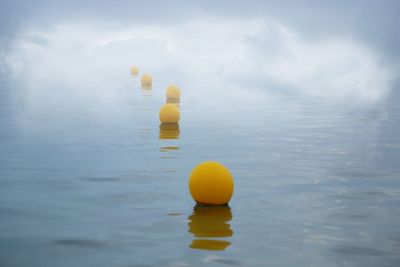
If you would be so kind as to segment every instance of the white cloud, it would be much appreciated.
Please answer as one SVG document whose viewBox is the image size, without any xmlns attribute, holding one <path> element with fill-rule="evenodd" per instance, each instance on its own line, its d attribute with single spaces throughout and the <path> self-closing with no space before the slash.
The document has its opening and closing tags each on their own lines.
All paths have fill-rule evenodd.
<svg viewBox="0 0 400 267">
<path fill-rule="evenodd" d="M 94 100 L 94 104 L 118 108 L 119 96 L 113 89 L 130 82 L 128 74 L 130 64 L 137 64 L 141 71 L 153 73 L 155 84 L 161 88 L 170 83 L 177 83 L 186 88 L 185 93 L 188 100 L 194 102 L 200 99 L 223 99 L 245 101 L 263 101 L 271 96 L 290 94 L 294 93 L 309 97 L 329 98 L 338 101 L 352 101 L 359 104 L 371 104 L 384 98 L 394 77 L 390 66 L 380 65 L 379 56 L 361 44 L 351 40 L 335 38 L 316 41 L 305 40 L 283 25 L 259 19 L 227 19 L 210 18 L 202 20 L 195 20 L 176 25 L 117 25 L 110 26 L 83 24 L 59 24 L 48 30 L 31 29 L 21 34 L 15 41 L 13 47 L 6 56 L 6 61 L 12 71 L 14 79 L 18 80 L 29 89 L 26 98 L 26 107 L 34 106 L 43 109 L 49 99 L 57 102 L 69 97 L 73 99 L 81 98 Z"/>
</svg>

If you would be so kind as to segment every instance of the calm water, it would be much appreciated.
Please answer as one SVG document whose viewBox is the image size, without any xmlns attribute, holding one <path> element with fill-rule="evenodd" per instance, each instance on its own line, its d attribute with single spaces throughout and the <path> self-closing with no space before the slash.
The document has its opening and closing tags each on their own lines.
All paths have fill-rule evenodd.
<svg viewBox="0 0 400 267">
<path fill-rule="evenodd" d="M 158 109 L 165 100 L 163 83 L 156 84 L 151 92 L 139 88 L 138 78 L 126 76 L 126 80 L 108 89 L 117 94 L 121 100 L 118 107 L 95 117 L 89 115 L 91 99 L 58 101 L 51 109 L 25 109 L 26 90 L 16 96 L 15 84 L 3 76 L 0 130 L 0 266 L 400 266 L 400 164 L 399 110 L 395 95 L 384 102 L 365 109 L 341 109 L 340 105 L 324 101 L 310 101 L 286 98 L 264 104 L 222 105 L 222 100 L 194 105 L 195 101 L 185 103 L 185 92 L 191 88 L 182 88 L 181 112 L 182 117 L 179 129 L 159 129 Z M 188 176 L 192 167 L 205 160 L 217 160 L 229 167 L 235 178 L 235 193 L 229 207 L 209 209 L 195 206 L 187 187 Z"/>
</svg>

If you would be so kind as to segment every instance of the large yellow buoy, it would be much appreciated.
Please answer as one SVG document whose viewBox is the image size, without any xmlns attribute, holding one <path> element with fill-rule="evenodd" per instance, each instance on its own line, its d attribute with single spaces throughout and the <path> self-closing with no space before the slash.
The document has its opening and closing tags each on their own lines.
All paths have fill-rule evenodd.
<svg viewBox="0 0 400 267">
<path fill-rule="evenodd" d="M 163 123 L 178 123 L 180 118 L 180 112 L 176 105 L 172 104 L 166 104 L 162 106 L 159 113 L 159 118 L 162 124 Z"/>
<path fill-rule="evenodd" d="M 179 99 L 180 97 L 180 90 L 178 86 L 174 85 L 170 85 L 166 90 L 166 95 L 168 99 Z"/>
<path fill-rule="evenodd" d="M 132 66 L 130 70 L 132 76 L 133 75 L 138 75 L 139 70 L 138 69 L 136 66 Z"/>
<path fill-rule="evenodd" d="M 189 189 L 192 196 L 195 201 L 202 204 L 211 205 L 221 205 L 228 204 L 233 194 L 234 186 L 234 182 L 233 177 L 227 168 L 223 165 L 217 162 L 208 161 L 200 164 L 193 169 L 189 179 Z"/>
<path fill-rule="evenodd" d="M 148 74 L 143 74 L 145 75 L 142 75 L 141 79 L 142 87 L 151 87 L 152 85 L 152 76 Z"/>
</svg>

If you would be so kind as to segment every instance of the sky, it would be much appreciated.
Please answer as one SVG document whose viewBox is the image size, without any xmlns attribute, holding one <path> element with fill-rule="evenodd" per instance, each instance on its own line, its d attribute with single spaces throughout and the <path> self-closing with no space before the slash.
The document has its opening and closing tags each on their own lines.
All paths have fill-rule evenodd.
<svg viewBox="0 0 400 267">
<path fill-rule="evenodd" d="M 132 63 L 156 77 L 155 85 L 162 87 L 172 83 L 177 83 L 184 88 L 191 88 L 186 93 L 186 100 L 193 105 L 206 99 L 228 104 L 246 101 L 250 104 L 258 104 L 283 98 L 316 99 L 328 100 L 355 107 L 374 106 L 396 94 L 399 64 L 400 35 L 398 30 L 400 5 L 398 1 L 183 1 L 43 1 L 2 1 L 0 5 L 0 52 L 2 77 L 8 82 L 5 90 L 22 91 L 25 111 L 52 109 L 55 103 L 67 100 L 80 100 L 109 108 L 117 107 L 120 97 L 115 90 L 109 90 L 117 83 L 130 84 L 126 74 Z"/>
<path fill-rule="evenodd" d="M 399 46 L 398 25 L 398 12 L 400 8 L 400 3 L 394 0 L 378 1 L 367 0 L 363 1 L 284 1 L 145 1 L 117 1 L 113 3 L 106 1 L 60 1 L 38 0 L 34 5 L 29 1 L 13 0 L 2 0 L 1 18 L 2 32 L 12 32 L 16 24 L 25 26 L 33 21 L 40 23 L 51 23 L 58 20 L 74 20 L 85 19 L 102 21 L 146 22 L 151 24 L 163 23 L 176 24 L 195 18 L 203 18 L 208 16 L 249 18 L 250 17 L 269 17 L 277 20 L 309 38 L 317 38 L 328 37 L 332 35 L 347 35 L 364 41 L 395 55 Z"/>
</svg>

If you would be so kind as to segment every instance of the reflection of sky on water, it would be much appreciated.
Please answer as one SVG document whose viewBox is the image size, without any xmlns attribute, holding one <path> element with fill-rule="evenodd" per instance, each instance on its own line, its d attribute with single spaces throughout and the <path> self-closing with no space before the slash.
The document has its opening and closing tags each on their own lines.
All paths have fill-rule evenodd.
<svg viewBox="0 0 400 267">
<path fill-rule="evenodd" d="M 307 2 L 301 5 L 286 1 L 265 3 L 261 1 L 247 2 L 153 2 L 143 5 L 122 0 L 117 4 L 100 1 L 93 3 L 38 1 L 33 5 L 18 1 L 1 1 L 0 8 L 0 215 L 0 265 L 21 266 L 69 266 L 84 265 L 109 266 L 111 262 L 118 266 L 142 265 L 182 266 L 187 265 L 206 266 L 222 264 L 250 266 L 340 266 L 344 264 L 371 266 L 397 266 L 399 241 L 399 197 L 400 119 L 398 80 L 398 2 L 342 1 L 333 3 Z M 235 177 L 235 195 L 231 203 L 233 217 L 229 221 L 195 211 L 187 187 L 187 177 L 192 167 L 202 161 L 213 159 L 228 165 Z M 182 90 L 181 121 L 178 129 L 165 129 L 159 125 L 158 110 L 165 102 L 165 88 L 170 84 L 178 84 Z M 232 231 L 232 236 L 215 239 L 226 243 L 195 241 L 206 239 L 198 234 L 219 229 Z M 147 72 L 153 75 L 152 90 L 141 89 L 140 76 Z M 132 64 L 139 66 L 139 75 L 132 77 L 129 72 Z M 211 251 L 206 249 L 219 248 L 224 251 Z"/>
</svg>

